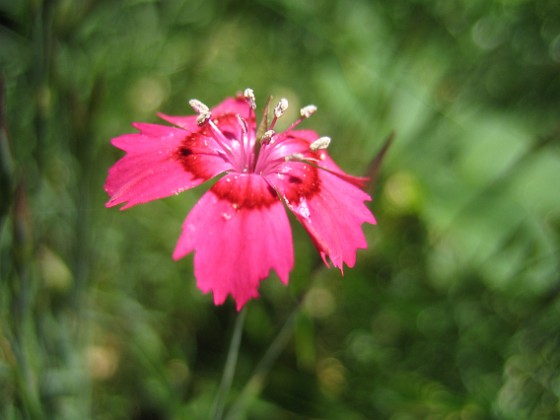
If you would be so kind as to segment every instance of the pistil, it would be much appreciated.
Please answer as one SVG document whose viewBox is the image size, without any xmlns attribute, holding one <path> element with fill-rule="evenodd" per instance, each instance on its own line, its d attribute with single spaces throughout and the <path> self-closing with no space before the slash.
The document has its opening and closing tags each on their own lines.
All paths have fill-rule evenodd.
<svg viewBox="0 0 560 420">
<path fill-rule="evenodd" d="M 247 157 L 251 155 L 250 147 L 250 143 L 248 135 L 248 126 L 246 121 L 242 118 L 240 114 L 235 114 L 241 128 L 242 133 L 242 137 L 243 138 L 239 139 L 240 144 L 241 156 L 241 160 L 243 168 L 243 172 L 248 172 L 252 164 Z"/>
</svg>

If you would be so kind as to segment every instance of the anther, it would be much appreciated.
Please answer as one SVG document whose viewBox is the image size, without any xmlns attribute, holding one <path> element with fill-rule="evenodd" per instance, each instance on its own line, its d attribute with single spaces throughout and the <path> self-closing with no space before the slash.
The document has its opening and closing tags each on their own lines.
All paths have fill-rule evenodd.
<svg viewBox="0 0 560 420">
<path fill-rule="evenodd" d="M 251 88 L 246 88 L 244 91 L 243 95 L 245 99 L 252 109 L 255 110 L 256 108 L 256 101 L 255 97 L 254 92 Z"/>
<path fill-rule="evenodd" d="M 313 151 L 322 150 L 328 148 L 329 144 L 330 144 L 331 140 L 330 138 L 325 136 L 326 137 L 321 137 L 314 141 L 310 144 L 310 149 Z"/>
<path fill-rule="evenodd" d="M 201 114 L 209 113 L 209 109 L 205 104 L 200 101 L 196 99 L 192 99 L 190 100 L 189 101 L 189 105 L 194 109 L 196 113 Z"/>
<path fill-rule="evenodd" d="M 276 133 L 274 130 L 268 130 L 262 135 L 261 142 L 265 143 L 269 141 Z"/>
<path fill-rule="evenodd" d="M 284 114 L 288 107 L 288 101 L 286 98 L 282 98 L 276 106 L 274 110 L 274 114 L 277 119 L 281 117 Z"/>
<path fill-rule="evenodd" d="M 314 105 L 308 105 L 300 109 L 300 114 L 302 118 L 308 118 L 312 115 L 317 111 L 317 107 Z"/>
<path fill-rule="evenodd" d="M 205 124 L 209 121 L 211 117 L 211 113 L 208 111 L 204 111 L 206 112 L 201 112 L 198 116 L 196 121 L 198 126 L 201 126 Z"/>
</svg>

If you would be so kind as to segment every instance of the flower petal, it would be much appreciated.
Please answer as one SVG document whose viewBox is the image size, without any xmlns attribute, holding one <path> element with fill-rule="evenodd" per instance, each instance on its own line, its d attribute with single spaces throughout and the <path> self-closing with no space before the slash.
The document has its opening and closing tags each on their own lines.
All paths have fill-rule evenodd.
<svg viewBox="0 0 560 420">
<path fill-rule="evenodd" d="M 251 114 L 251 109 L 248 103 L 242 96 L 237 96 L 239 97 L 225 99 L 225 100 L 211 110 L 213 117 L 219 117 L 223 115 L 232 114 L 238 114 L 244 119 L 248 121 Z"/>
<path fill-rule="evenodd" d="M 197 115 L 179 116 L 173 116 L 162 113 L 157 113 L 158 117 L 176 126 L 189 131 L 196 131 L 199 127 L 197 123 Z"/>
<path fill-rule="evenodd" d="M 354 266 L 356 258 L 356 249 L 368 248 L 361 226 L 364 222 L 375 224 L 375 218 L 363 202 L 370 201 L 371 197 L 352 183 L 346 181 L 342 177 L 301 162 L 286 162 L 278 174 L 266 177 L 285 200 L 288 206 L 304 226 L 316 245 L 324 261 L 328 266 L 327 257 L 332 261 L 333 265 L 342 270 L 344 263 L 350 267 Z"/>
<path fill-rule="evenodd" d="M 231 168 L 230 164 L 218 153 L 210 147 L 211 142 L 205 141 L 204 136 L 177 128 L 151 124 L 136 123 L 134 125 L 141 133 L 123 135 L 112 140 L 113 145 L 127 152 L 110 170 L 104 187 L 111 199 L 105 205 L 109 207 L 125 203 L 122 210 L 141 203 L 172 195 L 196 186 L 218 174 Z"/>
<path fill-rule="evenodd" d="M 228 294 L 232 295 L 239 311 L 250 298 L 258 297 L 259 282 L 268 276 L 271 269 L 275 270 L 282 282 L 286 284 L 293 265 L 293 247 L 289 221 L 281 201 L 263 178 L 254 174 L 228 174 L 217 182 L 200 200 L 190 213 L 184 223 L 183 231 L 173 254 L 174 259 L 178 259 L 195 250 L 194 267 L 198 287 L 205 293 L 213 291 L 215 304 L 220 304 L 224 302 Z"/>
</svg>

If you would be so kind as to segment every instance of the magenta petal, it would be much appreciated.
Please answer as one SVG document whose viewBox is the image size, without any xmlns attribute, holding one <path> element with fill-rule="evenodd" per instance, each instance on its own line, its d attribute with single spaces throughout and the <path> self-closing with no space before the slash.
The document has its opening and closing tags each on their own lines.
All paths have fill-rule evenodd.
<svg viewBox="0 0 560 420">
<path fill-rule="evenodd" d="M 258 297 L 258 288 L 260 281 L 267 277 L 271 269 L 275 270 L 282 282 L 286 284 L 293 265 L 293 249 L 291 231 L 286 213 L 281 202 L 262 177 L 254 174 L 228 174 L 214 185 L 211 190 L 204 195 L 190 213 L 184 223 L 182 234 L 174 251 L 173 258 L 178 259 L 195 250 L 194 267 L 198 287 L 205 293 L 213 291 L 215 304 L 222 304 L 230 293 L 233 297 L 239 311 L 249 299 Z"/>
<path fill-rule="evenodd" d="M 156 114 L 164 120 L 177 126 L 188 131 L 198 131 L 199 127 L 197 123 L 197 116 L 190 115 L 188 116 L 172 116 L 161 113 Z"/>
<path fill-rule="evenodd" d="M 111 199 L 105 204 L 109 207 L 125 203 L 122 209 L 175 194 L 198 185 L 231 167 L 220 157 L 210 154 L 201 153 L 195 165 L 188 166 L 187 158 L 180 155 L 181 149 L 185 138 L 189 133 L 182 129 L 151 124 L 144 124 L 138 123 L 133 125 L 139 129 L 141 133 L 123 135 L 112 140 L 113 145 L 128 153 L 111 167 L 105 184 L 105 188 Z M 199 139 L 194 138 L 191 142 L 200 143 Z M 190 161 L 194 161 L 194 156 L 189 156 Z"/>
<path fill-rule="evenodd" d="M 298 183 L 296 187 L 291 186 L 287 180 L 301 173 L 301 179 L 307 179 L 312 178 L 313 172 L 306 164 L 291 164 L 291 170 L 289 178 L 280 174 L 269 179 L 275 186 L 286 201 L 288 206 L 304 226 L 312 238 L 323 259 L 327 264 L 327 256 L 335 266 L 343 270 L 343 264 L 353 268 L 356 258 L 356 250 L 367 248 L 367 244 L 361 226 L 364 222 L 375 224 L 375 218 L 363 202 L 371 200 L 370 196 L 353 184 L 346 181 L 338 176 L 322 170 L 317 170 L 318 180 L 313 180 L 308 183 Z"/>
<path fill-rule="evenodd" d="M 212 114 L 213 118 L 218 118 L 224 115 L 230 114 L 234 115 L 238 114 L 244 119 L 248 121 L 250 114 L 250 107 L 246 101 L 241 97 L 234 98 L 228 98 L 226 99 L 218 105 L 211 109 Z"/>
<path fill-rule="evenodd" d="M 128 152 L 136 152 L 152 150 L 167 149 L 171 149 L 177 146 L 181 140 L 187 133 L 183 130 L 176 128 L 156 124 L 142 123 L 132 123 L 133 126 L 141 132 L 139 133 L 126 134 L 112 139 L 111 142 L 114 146 Z"/>
</svg>

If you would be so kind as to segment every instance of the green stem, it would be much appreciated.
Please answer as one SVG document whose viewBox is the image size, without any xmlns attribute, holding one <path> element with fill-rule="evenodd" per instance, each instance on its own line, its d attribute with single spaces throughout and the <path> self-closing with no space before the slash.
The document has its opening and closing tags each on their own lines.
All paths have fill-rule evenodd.
<svg viewBox="0 0 560 420">
<path fill-rule="evenodd" d="M 226 400 L 230 390 L 234 375 L 238 357 L 243 327 L 246 314 L 246 309 L 243 309 L 237 316 L 233 333 L 220 385 L 213 404 L 211 418 L 217 420 L 221 419 L 223 415 Z"/>
<path fill-rule="evenodd" d="M 240 394 L 235 403 L 228 413 L 225 419 L 234 419 L 241 418 L 244 411 L 251 397 L 259 395 L 265 384 L 266 378 L 270 369 L 288 343 L 292 335 L 295 320 L 302 306 L 301 300 L 292 311 L 290 315 L 272 343 L 256 367 L 251 377 L 246 384 Z"/>
</svg>

